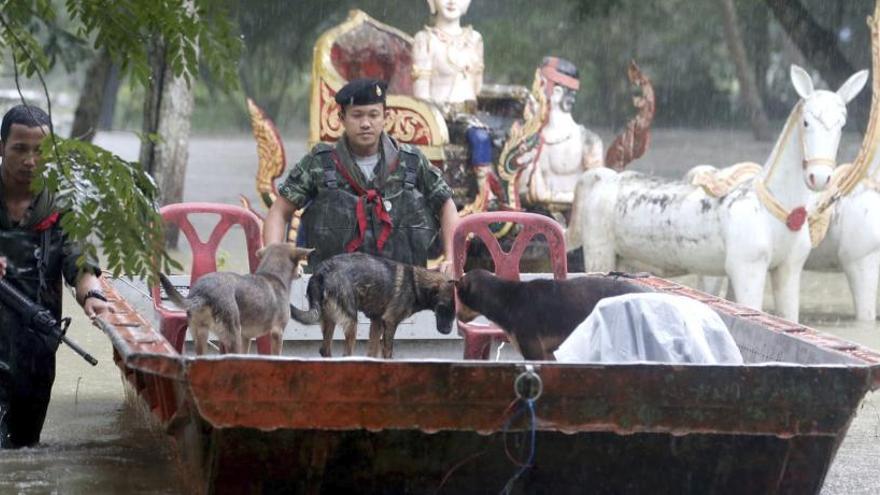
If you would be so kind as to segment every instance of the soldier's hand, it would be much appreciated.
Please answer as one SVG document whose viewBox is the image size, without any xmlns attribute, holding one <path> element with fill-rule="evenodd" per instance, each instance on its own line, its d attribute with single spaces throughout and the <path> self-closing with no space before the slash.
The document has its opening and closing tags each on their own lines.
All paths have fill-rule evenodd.
<svg viewBox="0 0 880 495">
<path fill-rule="evenodd" d="M 4 277 L 6 272 L 7 262 L 7 258 L 3 256 L 0 256 L 0 278 Z"/>
<path fill-rule="evenodd" d="M 85 300 L 83 307 L 85 313 L 91 320 L 98 316 L 105 316 L 109 314 L 115 313 L 115 309 L 109 303 L 97 298 L 92 297 Z"/>
</svg>

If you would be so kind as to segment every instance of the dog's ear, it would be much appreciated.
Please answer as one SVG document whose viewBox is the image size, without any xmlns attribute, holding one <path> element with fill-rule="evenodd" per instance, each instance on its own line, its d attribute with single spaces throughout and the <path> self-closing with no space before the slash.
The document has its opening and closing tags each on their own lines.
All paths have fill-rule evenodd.
<svg viewBox="0 0 880 495">
<path fill-rule="evenodd" d="M 310 255 L 316 249 L 312 248 L 308 248 L 296 247 L 295 249 L 295 253 L 299 256 L 306 257 Z"/>
<path fill-rule="evenodd" d="M 291 251 L 291 255 L 292 259 L 296 262 L 301 262 L 308 259 L 309 255 L 315 250 L 312 248 L 292 247 Z"/>
</svg>

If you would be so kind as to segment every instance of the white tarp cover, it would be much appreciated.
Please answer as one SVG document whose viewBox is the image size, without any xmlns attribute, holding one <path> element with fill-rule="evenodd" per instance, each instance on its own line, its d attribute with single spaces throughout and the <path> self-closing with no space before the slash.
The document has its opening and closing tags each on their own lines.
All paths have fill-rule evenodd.
<svg viewBox="0 0 880 495">
<path fill-rule="evenodd" d="M 708 306 L 698 301 L 682 296 L 658 293 L 633 293 L 601 300 L 590 315 L 572 333 L 553 354 L 559 362 L 600 362 L 605 363 L 650 362 L 720 364 L 742 364 L 743 360 L 738 348 L 720 316 Z"/>
</svg>

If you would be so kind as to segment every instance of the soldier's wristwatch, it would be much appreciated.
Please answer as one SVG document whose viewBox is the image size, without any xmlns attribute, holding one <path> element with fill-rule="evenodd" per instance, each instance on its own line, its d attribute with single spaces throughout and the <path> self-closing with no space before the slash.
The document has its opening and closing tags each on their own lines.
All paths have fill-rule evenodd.
<svg viewBox="0 0 880 495">
<path fill-rule="evenodd" d="M 81 304 L 85 303 L 87 299 L 92 298 L 96 298 L 105 302 L 109 302 L 108 301 L 105 295 L 101 290 L 96 289 L 92 289 L 87 291 L 81 300 Z"/>
</svg>

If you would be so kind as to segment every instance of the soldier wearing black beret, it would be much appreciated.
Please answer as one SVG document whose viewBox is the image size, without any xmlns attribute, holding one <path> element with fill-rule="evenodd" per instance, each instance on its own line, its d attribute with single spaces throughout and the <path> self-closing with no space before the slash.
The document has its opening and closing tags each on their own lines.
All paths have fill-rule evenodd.
<svg viewBox="0 0 880 495">
<path fill-rule="evenodd" d="M 452 234 L 459 215 L 451 198 L 452 192 L 443 179 L 440 170 L 433 166 L 415 146 L 399 143 L 385 133 L 387 82 L 374 79 L 354 79 L 338 90 L 335 97 L 344 131 L 335 144 L 319 143 L 292 169 L 279 189 L 279 196 L 269 211 L 264 226 L 265 244 L 284 241 L 287 227 L 295 210 L 307 205 L 298 234 L 298 244 L 315 249 L 309 260 L 313 269 L 323 260 L 340 253 L 360 251 L 423 267 L 428 260 L 428 250 L 441 230 L 445 260 L 440 269 L 451 276 Z"/>
</svg>

